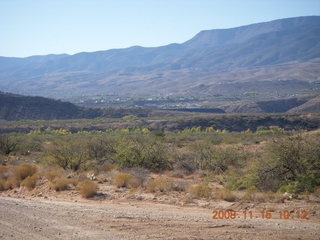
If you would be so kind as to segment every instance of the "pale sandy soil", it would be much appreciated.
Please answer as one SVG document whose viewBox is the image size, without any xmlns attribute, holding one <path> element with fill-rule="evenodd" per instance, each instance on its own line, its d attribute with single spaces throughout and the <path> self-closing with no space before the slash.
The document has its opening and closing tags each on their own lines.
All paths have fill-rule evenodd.
<svg viewBox="0 0 320 240">
<path fill-rule="evenodd" d="M 246 220 L 242 217 L 232 220 L 212 220 L 213 203 L 210 207 L 188 206 L 181 206 L 150 201 L 108 199 L 98 200 L 86 200 L 78 198 L 72 200 L 67 198 L 16 196 L 0 193 L 0 239 L 22 239 L 26 240 L 65 239 L 151 239 L 228 239 L 266 239 L 270 240 L 289 239 L 320 239 L 319 203 L 312 203 L 292 202 L 274 205 L 270 204 L 251 205 L 253 211 L 264 208 L 293 209 L 303 208 L 309 211 L 309 220 L 292 219 L 288 220 L 276 219 L 254 219 Z M 217 202 L 216 208 L 242 210 L 251 204 Z"/>
</svg>

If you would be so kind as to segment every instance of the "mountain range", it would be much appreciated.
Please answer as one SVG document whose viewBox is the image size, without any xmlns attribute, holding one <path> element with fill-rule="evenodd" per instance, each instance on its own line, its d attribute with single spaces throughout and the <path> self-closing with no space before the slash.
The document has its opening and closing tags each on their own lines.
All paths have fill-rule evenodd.
<svg viewBox="0 0 320 240">
<path fill-rule="evenodd" d="M 235 28 L 210 30 L 202 31 L 191 39 L 181 44 L 171 44 L 159 47 L 145 47 L 135 46 L 123 49 L 115 49 L 88 53 L 84 52 L 73 55 L 62 54 L 58 55 L 34 56 L 24 58 L 0 57 L 0 90 L 8 92 L 55 97 L 105 94 L 107 95 L 154 96 L 186 95 L 191 96 L 198 96 L 219 94 L 224 95 L 236 95 L 253 92 L 261 98 L 270 97 L 286 97 L 301 93 L 307 93 L 320 88 L 320 16 L 309 16 L 275 20 L 270 22 L 260 23 Z"/>
</svg>

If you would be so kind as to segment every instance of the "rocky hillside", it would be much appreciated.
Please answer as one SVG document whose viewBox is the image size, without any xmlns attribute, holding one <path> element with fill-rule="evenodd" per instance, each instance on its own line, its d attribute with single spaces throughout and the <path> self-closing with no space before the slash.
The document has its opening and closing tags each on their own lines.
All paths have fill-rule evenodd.
<svg viewBox="0 0 320 240">
<path fill-rule="evenodd" d="M 282 113 L 289 112 L 293 113 L 300 112 L 320 112 L 320 96 L 310 95 L 311 96 L 296 97 L 281 99 L 268 100 L 260 101 L 242 102 L 226 105 L 219 108 L 223 109 L 227 113 Z"/>
<path fill-rule="evenodd" d="M 0 119 L 9 120 L 32 119 L 36 120 L 41 119 L 60 119 L 83 118 L 91 118 L 99 116 L 99 111 L 94 110 L 90 109 L 81 108 L 71 103 L 50 99 L 42 97 L 34 97 L 5 93 L 0 92 Z"/>
<path fill-rule="evenodd" d="M 202 31 L 193 38 L 181 44 L 170 44 L 166 46 L 147 48 L 138 46 L 122 49 L 115 49 L 88 53 L 36 56 L 25 58 L 14 58 L 0 57 L 0 89 L 4 91 L 47 96 L 59 96 L 111 94 L 143 96 L 148 95 L 173 95 L 234 94 L 241 94 L 250 91 L 254 91 L 262 97 L 277 96 L 283 97 L 319 87 L 320 60 L 320 16 L 283 19 L 234 28 Z"/>
</svg>

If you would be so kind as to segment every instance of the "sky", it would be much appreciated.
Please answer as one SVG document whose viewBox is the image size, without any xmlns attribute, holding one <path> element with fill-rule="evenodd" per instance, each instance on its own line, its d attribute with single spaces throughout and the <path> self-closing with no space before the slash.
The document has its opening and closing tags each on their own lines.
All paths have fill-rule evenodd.
<svg viewBox="0 0 320 240">
<path fill-rule="evenodd" d="M 123 48 L 137 45 L 147 47 L 159 46 L 174 43 L 181 43 L 188 40 L 202 30 L 228 28 L 289 17 L 320 15 L 320 0 L 0 0 L 0 56 L 15 57 L 25 57 L 33 55 L 59 54 L 63 53 L 72 54 L 80 52 L 90 52 L 115 48 Z"/>
</svg>

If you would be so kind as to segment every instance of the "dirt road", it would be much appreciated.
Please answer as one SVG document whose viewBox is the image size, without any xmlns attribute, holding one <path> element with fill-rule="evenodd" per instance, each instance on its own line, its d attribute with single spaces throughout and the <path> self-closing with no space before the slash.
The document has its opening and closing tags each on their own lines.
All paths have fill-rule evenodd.
<svg viewBox="0 0 320 240">
<path fill-rule="evenodd" d="M 118 201 L 94 201 L 84 200 L 79 202 L 54 200 L 37 198 L 31 199 L 0 197 L 0 239 L 22 239 L 26 240 L 63 239 L 146 239 L 244 239 L 316 239 L 320 239 L 320 222 L 306 220 L 256 219 L 246 220 L 241 218 L 232 220 L 213 220 L 210 209 L 195 207 L 184 207 L 141 201 L 124 202 Z"/>
</svg>

